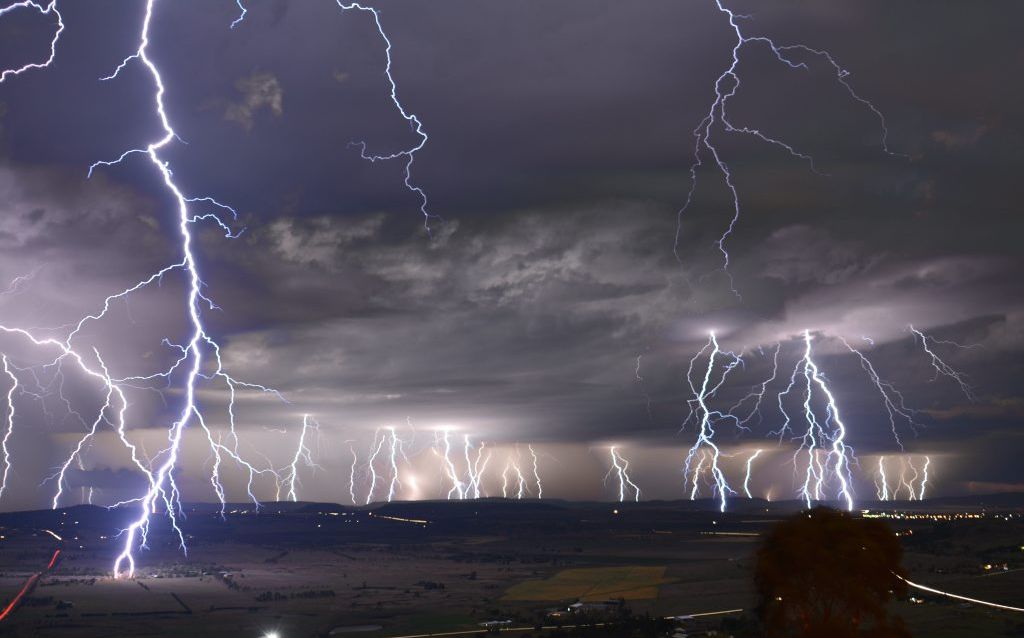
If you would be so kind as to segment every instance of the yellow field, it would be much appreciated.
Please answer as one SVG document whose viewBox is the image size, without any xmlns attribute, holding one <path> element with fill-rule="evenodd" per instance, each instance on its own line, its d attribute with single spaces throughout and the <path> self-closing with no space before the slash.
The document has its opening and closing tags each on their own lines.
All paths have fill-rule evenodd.
<svg viewBox="0 0 1024 638">
<path fill-rule="evenodd" d="M 652 599 L 658 597 L 658 587 L 673 580 L 664 578 L 665 566 L 622 566 L 615 567 L 566 569 L 545 580 L 531 580 L 518 583 L 508 589 L 503 599 L 507 601 L 559 601 L 573 599 L 588 601 L 618 598 L 629 600 Z"/>
</svg>

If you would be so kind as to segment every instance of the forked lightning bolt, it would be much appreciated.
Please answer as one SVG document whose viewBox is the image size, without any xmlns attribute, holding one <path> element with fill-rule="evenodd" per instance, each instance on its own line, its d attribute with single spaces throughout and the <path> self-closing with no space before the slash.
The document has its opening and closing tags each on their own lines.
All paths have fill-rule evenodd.
<svg viewBox="0 0 1024 638">
<path fill-rule="evenodd" d="M 634 483 L 629 474 L 629 463 L 618 450 L 618 446 L 610 446 L 609 451 L 611 466 L 605 479 L 614 473 L 618 482 L 618 502 L 624 502 L 632 494 L 632 498 L 635 502 L 639 502 L 641 495 L 641 489 Z"/>
<path fill-rule="evenodd" d="M 147 0 L 137 49 L 101 80 L 114 81 L 128 65 L 140 64 L 153 84 L 153 109 L 162 134 L 143 147 L 131 149 L 112 160 L 95 162 L 89 169 L 90 176 L 96 169 L 116 165 L 135 156 L 145 158 L 158 173 L 164 189 L 175 203 L 181 259 L 103 301 L 101 309 L 80 319 L 64 339 L 38 337 L 23 329 L 0 326 L 2 333 L 25 340 L 54 356 L 42 369 L 55 369 L 62 380 L 63 365 L 72 363 L 79 372 L 99 383 L 105 400 L 93 419 L 86 423 L 87 431 L 52 478 L 57 487 L 52 505 L 58 506 L 66 484 L 66 473 L 71 464 L 81 464 L 81 452 L 104 424 L 109 424 L 130 453 L 134 466 L 146 477 L 148 487 L 141 496 L 117 503 L 113 507 L 138 506 L 138 515 L 121 534 L 123 548 L 113 564 L 114 576 L 133 575 L 135 567 L 134 549 L 146 546 L 151 517 L 163 508 L 185 551 L 184 534 L 179 526 L 180 494 L 175 478 L 185 431 L 189 425 L 198 426 L 207 439 L 213 458 L 210 482 L 223 508 L 226 496 L 218 475 L 223 461 L 232 460 L 248 473 L 247 494 L 255 503 L 254 482 L 257 477 L 271 475 L 279 491 L 283 477 L 271 467 L 258 468 L 241 457 L 235 422 L 235 401 L 238 390 L 277 393 L 264 386 L 242 382 L 229 375 L 223 368 L 220 348 L 203 326 L 202 309 L 217 307 L 205 294 L 195 253 L 191 226 L 203 222 L 215 223 L 230 238 L 238 235 L 222 215 L 236 216 L 234 210 L 212 198 L 187 195 L 160 154 L 178 138 L 165 109 L 166 88 L 157 65 L 148 53 L 155 1 Z M 165 370 L 153 374 L 118 377 L 109 371 L 98 349 L 77 351 L 76 339 L 87 324 L 105 319 L 113 302 L 126 300 L 130 295 L 175 273 L 184 276 L 188 288 L 185 300 L 189 330 L 181 344 L 165 338 L 163 345 L 176 353 L 174 362 Z M 127 390 L 158 382 L 170 387 L 176 377 L 184 377 L 175 391 L 183 398 L 177 416 L 168 428 L 168 444 L 151 458 L 142 458 L 126 434 Z M 397 88 L 391 74 L 391 45 L 381 25 L 377 10 L 354 3 L 338 3 L 341 9 L 369 12 L 386 46 L 386 72 L 392 101 L 420 139 L 416 146 L 390 155 L 369 155 L 361 142 L 363 157 L 372 161 L 406 157 L 405 185 L 420 198 L 425 224 L 430 219 L 425 192 L 412 183 L 411 172 L 415 154 L 428 140 L 417 117 L 407 112 L 397 98 Z M 228 390 L 228 440 L 214 435 L 197 400 L 197 387 L 201 382 L 223 381 Z M 31 10 L 54 17 L 57 23 L 47 59 L 0 71 L 0 82 L 53 63 L 65 24 L 54 0 L 46 4 L 28 0 L 0 8 L 0 17 L 18 10 Z M 297 499 L 298 462 L 311 462 L 311 452 L 304 441 L 312 422 L 305 419 L 298 447 L 285 478 L 289 498 Z M 8 442 L 15 423 L 12 388 L 8 403 L 4 442 Z M 18 379 L 4 357 L 6 373 L 16 385 Z M 237 2 L 242 13 L 231 26 L 237 26 L 247 14 L 243 3 Z M 4 447 L 5 468 L 9 468 L 10 454 Z"/>
<path fill-rule="evenodd" d="M 716 424 L 724 420 L 739 421 L 735 416 L 728 413 L 712 409 L 708 402 L 725 382 L 730 372 L 742 363 L 742 359 L 734 353 L 721 351 L 715 334 L 711 333 L 707 344 L 691 359 L 687 373 L 687 381 L 694 398 L 689 401 L 692 416 L 698 421 L 698 434 L 686 457 L 684 467 L 684 479 L 692 474 L 694 459 L 700 454 L 703 465 L 703 451 L 708 451 L 710 455 L 710 469 L 721 511 L 725 510 L 728 495 L 734 493 L 727 481 L 719 463 L 721 452 L 714 440 Z M 699 358 L 708 352 L 707 364 L 702 374 L 696 373 L 695 368 Z M 724 361 L 722 371 L 715 382 L 716 360 L 720 355 Z M 696 495 L 696 489 L 693 490 L 692 497 Z M 693 483 L 695 489 L 697 484 L 695 479 Z"/>
<path fill-rule="evenodd" d="M 851 466 L 853 462 L 853 451 L 846 443 L 846 426 L 842 420 L 837 403 L 824 375 L 813 358 L 812 339 L 810 331 L 804 331 L 804 352 L 794 368 L 788 386 L 779 395 L 779 408 L 786 417 L 780 433 L 788 430 L 791 419 L 783 404 L 783 397 L 794 391 L 798 384 L 797 377 L 803 377 L 802 415 L 807 427 L 799 438 L 800 446 L 794 454 L 794 463 L 801 456 L 806 458 L 805 476 L 800 493 L 809 508 L 813 501 L 823 500 L 825 486 L 830 476 L 836 484 L 836 495 L 845 505 L 847 510 L 852 510 L 854 505 L 852 490 Z M 819 416 L 819 408 L 815 405 L 816 399 L 824 408 L 824 414 Z"/>
<path fill-rule="evenodd" d="M 808 163 L 812 170 L 816 170 L 812 156 L 795 149 L 792 145 L 750 125 L 736 124 L 730 118 L 728 103 L 740 89 L 741 79 L 738 69 L 743 51 L 761 46 L 776 60 L 790 69 L 808 71 L 810 66 L 799 58 L 812 58 L 820 60 L 835 73 L 836 80 L 853 100 L 869 110 L 879 121 L 881 132 L 881 147 L 886 154 L 895 155 L 888 148 L 888 130 L 884 116 L 874 104 L 859 95 L 849 82 L 849 72 L 840 65 L 830 53 L 801 44 L 778 45 L 769 37 L 745 35 L 740 23 L 751 17 L 738 14 L 726 7 L 722 0 L 714 0 L 718 11 L 726 17 L 736 39 L 728 66 L 716 79 L 713 87 L 714 97 L 706 114 L 693 132 L 695 143 L 690 171 L 691 184 L 683 205 L 679 211 L 675 247 L 675 252 L 678 259 L 683 218 L 693 202 L 697 184 L 698 171 L 708 161 L 721 176 L 730 194 L 732 215 L 724 231 L 714 244 L 722 256 L 723 271 L 729 276 L 732 291 L 738 296 L 729 270 L 730 258 L 726 243 L 739 221 L 741 212 L 740 195 L 727 160 L 720 153 L 716 139 L 716 132 L 747 135 L 780 149 L 792 157 Z"/>
</svg>

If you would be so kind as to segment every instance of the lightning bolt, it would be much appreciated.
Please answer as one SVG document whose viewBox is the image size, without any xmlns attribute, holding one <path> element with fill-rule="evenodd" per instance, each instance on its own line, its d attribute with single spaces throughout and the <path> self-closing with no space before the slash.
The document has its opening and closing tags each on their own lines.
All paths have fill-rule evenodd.
<svg viewBox="0 0 1024 638">
<path fill-rule="evenodd" d="M 313 454 L 306 442 L 307 433 L 309 429 L 314 429 L 319 430 L 319 425 L 308 416 L 310 415 L 304 415 L 299 439 L 297 444 L 295 453 L 288 467 L 285 483 L 288 485 L 287 497 L 293 502 L 297 502 L 298 498 L 297 487 L 299 483 L 299 466 L 300 462 L 304 462 L 308 467 L 318 467 L 313 459 Z"/>
<path fill-rule="evenodd" d="M 885 456 L 879 456 L 878 463 L 876 486 L 877 490 L 877 496 L 878 500 L 883 501 L 889 500 L 889 494 L 888 481 L 885 468 Z"/>
<path fill-rule="evenodd" d="M 845 503 L 848 510 L 853 510 L 851 466 L 853 459 L 853 450 L 846 445 L 846 427 L 841 418 L 838 406 L 823 374 L 813 358 L 811 334 L 809 330 L 804 332 L 804 353 L 793 369 L 788 386 L 778 396 L 778 405 L 785 418 L 780 434 L 789 430 L 791 419 L 783 404 L 783 397 L 793 391 L 797 384 L 797 377 L 802 376 L 804 380 L 803 399 L 803 417 L 808 427 L 800 438 L 801 443 L 794 455 L 794 464 L 802 453 L 806 451 L 807 466 L 804 480 L 800 493 L 809 508 L 813 500 L 821 500 L 829 469 L 837 484 L 837 496 Z M 819 420 L 813 404 L 816 396 L 824 403 L 824 415 Z M 822 460 L 822 452 L 826 458 Z"/>
<path fill-rule="evenodd" d="M 915 337 L 920 340 L 924 352 L 929 356 L 931 365 L 935 371 L 934 380 L 941 376 L 945 376 L 956 382 L 965 396 L 972 401 L 977 401 L 975 396 L 963 373 L 956 370 L 949 365 L 934 352 L 929 346 L 929 341 L 933 345 L 937 344 L 950 345 L 963 349 L 969 348 L 974 346 L 965 346 L 949 341 L 939 341 L 919 330 L 915 329 L 913 325 L 907 326 Z"/>
<path fill-rule="evenodd" d="M 925 456 L 925 462 L 922 469 L 922 478 L 917 496 L 918 500 L 924 500 L 927 484 L 929 480 L 929 475 L 930 457 Z"/>
<path fill-rule="evenodd" d="M 56 20 L 57 27 L 50 43 L 49 57 L 41 62 L 31 62 L 15 68 L 0 70 L 0 84 L 12 77 L 18 76 L 30 70 L 46 68 L 52 64 L 56 57 L 57 44 L 65 28 L 62 16 L 58 9 L 56 0 L 44 4 L 35 0 L 23 0 L 0 8 L 0 18 L 15 11 L 22 9 L 29 9 L 37 11 L 40 15 L 53 16 Z"/>
<path fill-rule="evenodd" d="M 781 343 L 777 343 L 772 356 L 772 366 L 771 373 L 759 386 L 755 386 L 742 398 L 729 408 L 728 414 L 735 415 L 749 401 L 754 400 L 751 408 L 743 418 L 736 417 L 736 426 L 748 431 L 747 424 L 757 415 L 759 423 L 763 418 L 761 411 L 761 405 L 767 393 L 768 386 L 777 379 L 779 356 L 781 348 Z"/>
<path fill-rule="evenodd" d="M 729 419 L 738 422 L 735 416 L 708 407 L 708 401 L 724 383 L 730 372 L 736 367 L 742 364 L 742 358 L 731 352 L 723 352 L 720 348 L 715 334 L 711 332 L 708 343 L 690 360 L 687 376 L 687 381 L 695 398 L 690 401 L 692 412 L 700 422 L 697 439 L 688 451 L 684 466 L 684 478 L 690 475 L 692 462 L 698 453 L 706 450 L 710 451 L 711 461 L 710 469 L 720 503 L 720 511 L 725 511 L 727 495 L 736 493 L 731 489 L 719 464 L 720 450 L 713 440 L 717 421 Z M 699 384 L 694 381 L 694 369 L 698 360 L 705 352 L 709 352 L 707 364 Z M 716 360 L 720 354 L 725 362 L 723 370 L 717 383 L 712 383 Z"/>
<path fill-rule="evenodd" d="M 416 153 L 423 149 L 429 139 L 421 121 L 415 114 L 407 110 L 398 97 L 398 88 L 392 73 L 392 44 L 382 24 L 379 10 L 371 6 L 353 2 L 348 4 L 341 0 L 335 0 L 342 12 L 357 11 L 371 15 L 378 33 L 385 45 L 385 62 L 384 74 L 390 89 L 389 93 L 391 101 L 398 112 L 418 138 L 418 142 L 410 147 L 389 153 L 378 154 L 368 152 L 368 145 L 366 141 L 351 142 L 351 146 L 359 147 L 362 159 L 372 162 L 404 159 L 404 186 L 419 199 L 420 204 L 419 209 L 424 219 L 424 227 L 429 236 L 431 232 L 430 220 L 441 218 L 429 212 L 429 204 L 427 194 L 423 188 L 415 184 L 412 174 Z M 232 29 L 244 21 L 247 11 L 242 0 L 235 0 L 241 13 L 231 24 Z"/>
<path fill-rule="evenodd" d="M 903 444 L 897 429 L 897 420 L 904 420 L 916 434 L 918 424 L 915 420 L 916 411 L 906 405 L 904 396 L 889 382 L 881 378 L 870 361 L 863 353 L 852 346 L 844 339 L 840 337 L 840 340 L 849 351 L 858 357 L 862 368 L 866 373 L 881 397 L 883 405 L 886 409 L 891 430 L 896 442 L 902 451 Z"/>
<path fill-rule="evenodd" d="M 491 457 L 490 453 L 484 454 L 485 443 L 481 442 L 479 446 L 474 447 L 468 435 L 463 435 L 464 456 L 467 470 L 468 479 L 465 485 L 465 493 L 466 497 L 481 498 L 481 482 L 485 471 Z"/>
<path fill-rule="evenodd" d="M 256 477 L 271 475 L 280 495 L 282 478 L 272 467 L 258 468 L 241 458 L 235 422 L 235 401 L 238 390 L 271 393 L 283 400 L 273 389 L 236 380 L 223 369 L 220 348 L 203 326 L 202 307 L 218 308 L 203 292 L 205 285 L 198 269 L 191 226 L 203 222 L 216 224 L 229 239 L 238 235 L 224 217 L 237 218 L 234 209 L 210 197 L 190 197 L 175 180 L 169 165 L 160 154 L 178 138 L 165 109 L 165 86 L 160 71 L 148 53 L 155 0 L 147 0 L 137 49 L 101 80 L 115 80 L 127 66 L 139 63 L 152 81 L 154 109 L 162 134 L 143 147 L 127 150 L 115 159 L 96 162 L 89 167 L 89 177 L 97 169 L 113 166 L 137 156 L 145 158 L 156 170 L 177 211 L 181 259 L 120 292 L 105 298 L 102 309 L 79 320 L 64 340 L 37 337 L 20 328 L 0 327 L 3 333 L 27 339 L 36 346 L 57 351 L 56 358 L 42 368 L 56 367 L 61 398 L 87 429 L 53 477 L 57 487 L 52 506 L 57 507 L 66 484 L 66 472 L 72 464 L 82 465 L 81 454 L 103 424 L 109 424 L 129 451 L 134 464 L 147 478 L 148 488 L 141 496 L 117 503 L 111 507 L 138 506 L 138 515 L 121 534 L 124 547 L 113 563 L 114 576 L 135 574 L 134 548 L 145 548 L 151 516 L 162 506 L 185 552 L 184 535 L 179 525 L 180 493 L 175 478 L 184 432 L 189 425 L 198 426 L 205 435 L 212 454 L 211 485 L 223 509 L 226 497 L 218 474 L 224 460 L 231 460 L 248 472 L 247 493 L 258 504 L 253 490 Z M 172 274 L 182 274 L 187 282 L 188 337 L 180 344 L 165 338 L 164 345 L 177 353 L 174 363 L 164 371 L 148 375 L 117 377 L 109 372 L 98 350 L 85 354 L 75 349 L 74 340 L 88 323 L 105 319 L 113 301 L 127 301 L 128 296 Z M 185 377 L 177 391 L 182 397 L 181 408 L 168 429 L 168 444 L 152 458 L 141 459 L 126 434 L 127 388 L 158 389 L 147 386 L 153 382 L 166 383 L 169 389 L 175 374 Z M 378 10 L 358 4 L 337 2 L 342 11 L 356 10 L 370 13 L 385 44 L 387 78 L 392 102 L 417 135 L 418 144 L 390 155 L 368 154 L 366 144 L 360 141 L 361 155 L 369 161 L 405 158 L 405 186 L 420 198 L 425 226 L 430 220 L 425 192 L 411 181 L 415 154 L 428 140 L 419 119 L 400 103 L 391 70 L 391 44 L 382 28 Z M 63 364 L 72 360 L 81 372 L 102 384 L 104 400 L 94 419 L 87 421 L 71 408 L 62 391 Z M 196 396 L 198 383 L 217 380 L 226 384 L 228 391 L 228 436 L 226 442 L 209 428 Z M 31 10 L 54 17 L 57 24 L 46 60 L 0 71 L 0 82 L 53 63 L 64 24 L 55 0 L 47 3 L 27 0 L 0 8 L 0 17 L 17 10 Z M 288 496 L 295 500 L 299 460 L 311 461 L 311 450 L 304 444 L 307 430 L 316 425 L 306 416 L 298 447 L 285 482 L 289 487 Z M 4 435 L 9 438 L 14 424 L 12 393 Z M 242 0 L 236 0 L 241 15 L 230 25 L 236 28 L 248 13 Z M 11 378 L 13 373 L 4 356 L 5 368 Z"/>
<path fill-rule="evenodd" d="M 0 498 L 7 487 L 7 483 L 11 467 L 10 452 L 8 445 L 13 432 L 15 416 L 14 396 L 19 387 L 18 379 L 11 370 L 7 355 L 2 355 L 2 364 L 3 370 L 10 380 L 11 385 L 6 395 L 6 421 L 0 448 L 3 458 L 3 471 L 0 480 Z"/>
<path fill-rule="evenodd" d="M 357 504 L 357 501 L 355 487 L 355 481 L 356 467 L 358 463 L 358 456 L 353 443 L 350 441 L 350 450 L 352 457 L 349 474 L 349 493 L 350 499 L 353 505 Z"/>
<path fill-rule="evenodd" d="M 365 501 L 367 505 L 371 502 L 379 478 L 376 470 L 375 463 L 376 459 L 383 449 L 387 437 L 379 429 L 375 432 L 373 442 L 371 446 L 371 452 L 368 458 L 367 465 L 367 470 L 370 474 L 371 480 Z"/>
<path fill-rule="evenodd" d="M 762 453 L 763 449 L 757 449 L 752 455 L 748 457 L 745 467 L 746 467 L 745 476 L 743 484 L 744 492 L 749 500 L 752 496 L 749 487 L 752 471 L 752 462 Z"/>
<path fill-rule="evenodd" d="M 398 463 L 399 459 L 409 460 L 404 451 L 404 441 L 398 437 L 394 427 L 388 427 L 389 433 L 388 439 L 389 447 L 389 457 L 390 476 L 389 487 L 387 497 L 387 502 L 391 502 L 395 498 L 397 491 L 402 485 L 400 480 L 400 476 Z"/>
<path fill-rule="evenodd" d="M 904 458 L 901 461 L 901 473 L 900 478 L 901 486 L 906 489 L 908 495 L 907 500 L 913 501 L 916 493 L 914 486 L 918 478 L 918 472 L 913 464 L 912 459 Z M 913 474 L 909 481 L 907 480 L 906 475 L 907 466 Z"/>
<path fill-rule="evenodd" d="M 537 499 L 543 499 L 543 488 L 539 468 L 539 461 L 538 456 L 532 445 L 528 445 L 528 449 L 532 460 L 532 470 L 537 489 Z"/>
<path fill-rule="evenodd" d="M 460 500 L 466 499 L 466 487 L 461 480 L 457 469 L 452 457 L 452 451 L 448 428 L 441 431 L 440 440 L 443 451 L 442 455 L 443 468 L 448 478 L 451 482 L 452 486 L 447 493 L 447 499 L 451 500 L 453 496 Z"/>
<path fill-rule="evenodd" d="M 723 270 L 729 277 L 731 291 L 738 296 L 729 268 L 731 259 L 725 244 L 738 224 L 741 213 L 740 196 L 729 165 L 718 149 L 715 133 L 720 130 L 726 133 L 748 135 L 785 152 L 792 157 L 808 164 L 813 172 L 818 172 L 811 156 L 796 149 L 791 145 L 752 126 L 736 125 L 731 121 L 728 110 L 728 102 L 740 90 L 741 80 L 738 68 L 743 50 L 758 46 L 766 48 L 777 61 L 790 69 L 810 71 L 809 64 L 797 59 L 803 57 L 819 59 L 834 71 L 836 80 L 854 100 L 866 108 L 878 119 L 881 130 L 881 147 L 886 154 L 897 155 L 888 149 L 888 130 L 884 116 L 874 104 L 858 94 L 849 82 L 849 72 L 840 65 L 830 53 L 801 44 L 780 46 L 766 36 L 746 36 L 739 22 L 750 17 L 735 13 L 726 7 L 721 0 L 714 0 L 718 11 L 725 16 L 736 38 L 729 64 L 717 78 L 713 87 L 714 97 L 706 114 L 693 132 L 694 141 L 693 160 L 690 169 L 691 186 L 677 217 L 677 228 L 674 251 L 680 262 L 679 247 L 683 218 L 693 202 L 697 186 L 697 172 L 707 161 L 721 176 L 730 194 L 732 209 L 732 216 L 726 228 L 716 241 L 715 246 L 722 256 Z"/>
<path fill-rule="evenodd" d="M 639 502 L 641 494 L 641 490 L 631 479 L 628 472 L 629 466 L 629 462 L 620 453 L 617 446 L 610 446 L 609 451 L 611 466 L 605 480 L 613 473 L 615 473 L 618 481 L 618 501 L 623 503 L 632 491 L 634 501 Z"/>
</svg>

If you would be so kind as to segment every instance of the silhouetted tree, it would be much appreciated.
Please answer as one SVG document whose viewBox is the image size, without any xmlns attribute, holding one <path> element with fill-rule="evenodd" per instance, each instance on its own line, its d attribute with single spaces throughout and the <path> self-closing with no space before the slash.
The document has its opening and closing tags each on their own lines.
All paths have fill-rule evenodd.
<svg viewBox="0 0 1024 638">
<path fill-rule="evenodd" d="M 898 539 L 884 522 L 874 519 L 862 519 L 824 507 L 819 507 L 792 517 L 778 524 L 770 531 L 757 555 L 755 581 L 759 599 L 758 612 L 767 638 L 791 637 L 806 638 L 883 638 L 910 637 L 900 619 L 888 616 L 886 604 L 893 596 L 905 594 L 906 584 L 898 577 L 905 575 L 901 567 L 902 549 Z"/>
</svg>

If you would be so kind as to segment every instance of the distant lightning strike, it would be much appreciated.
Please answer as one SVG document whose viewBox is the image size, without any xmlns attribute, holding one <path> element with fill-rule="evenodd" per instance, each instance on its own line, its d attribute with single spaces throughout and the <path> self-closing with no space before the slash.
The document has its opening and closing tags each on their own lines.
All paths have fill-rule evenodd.
<svg viewBox="0 0 1024 638">
<path fill-rule="evenodd" d="M 466 486 L 462 481 L 459 473 L 453 459 L 453 454 L 450 440 L 449 431 L 445 428 L 439 437 L 442 449 L 441 455 L 443 463 L 443 469 L 447 477 L 451 483 L 451 487 L 447 493 L 447 499 L 451 500 L 454 496 L 457 500 L 462 500 L 466 498 Z"/>
<path fill-rule="evenodd" d="M 399 459 L 408 460 L 405 454 L 403 440 L 398 437 L 394 427 L 389 427 L 388 439 L 389 451 L 388 455 L 390 472 L 390 478 L 387 496 L 387 502 L 391 502 L 396 497 L 398 490 L 402 485 L 400 478 L 399 463 Z"/>
<path fill-rule="evenodd" d="M 608 449 L 611 462 L 611 467 L 607 476 L 614 473 L 618 483 L 618 501 L 623 502 L 632 495 L 632 500 L 639 502 L 641 495 L 641 489 L 634 483 L 629 474 L 629 461 L 625 459 L 618 450 L 618 446 L 612 446 Z"/>
<path fill-rule="evenodd" d="M 742 363 L 742 359 L 734 353 L 721 351 L 715 334 L 711 333 L 707 344 L 691 359 L 687 374 L 687 381 L 694 398 L 690 402 L 693 413 L 699 424 L 697 439 L 688 451 L 684 466 L 684 477 L 690 476 L 693 462 L 697 455 L 706 450 L 710 453 L 710 469 L 721 511 L 725 510 L 727 497 L 734 492 L 730 487 L 719 464 L 721 452 L 714 440 L 716 422 L 723 420 L 739 421 L 735 416 L 713 409 L 709 406 L 708 401 L 724 383 L 730 371 Z M 698 360 L 705 352 L 709 353 L 706 367 L 703 373 L 698 375 L 699 382 L 694 381 L 694 369 Z M 717 381 L 712 381 L 715 373 L 716 359 L 721 356 L 725 364 Z"/>
<path fill-rule="evenodd" d="M 378 456 L 382 451 L 386 442 L 387 436 L 379 430 L 374 433 L 374 439 L 371 445 L 371 452 L 368 457 L 367 466 L 367 470 L 370 475 L 370 483 L 365 500 L 364 504 L 370 504 L 376 489 L 377 484 L 380 479 L 376 467 L 375 463 Z"/>
<path fill-rule="evenodd" d="M 906 405 L 903 394 L 895 388 L 893 384 L 881 378 L 866 355 L 851 345 L 845 339 L 839 338 L 845 347 L 859 359 L 862 368 L 866 373 L 881 397 L 883 405 L 886 410 L 892 433 L 896 442 L 902 451 L 903 444 L 897 428 L 897 421 L 902 420 L 916 433 L 918 424 L 915 420 L 916 411 Z"/>
<path fill-rule="evenodd" d="M 948 341 L 939 341 L 910 325 L 909 329 L 916 338 L 920 340 L 924 352 L 929 356 L 931 365 L 935 371 L 935 378 L 942 376 L 950 378 L 958 385 L 965 396 L 972 401 L 976 400 L 973 390 L 966 380 L 966 376 L 949 365 L 929 347 L 929 342 L 933 345 L 940 344 L 951 345 L 961 349 L 965 349 L 971 346 L 965 346 Z"/>
<path fill-rule="evenodd" d="M 353 442 L 350 442 L 350 451 L 352 458 L 349 474 L 349 484 L 348 486 L 350 499 L 353 505 L 357 504 L 355 481 L 356 468 L 358 463 L 358 455 L 355 449 Z"/>
<path fill-rule="evenodd" d="M 304 415 L 301 429 L 295 452 L 287 469 L 287 473 L 284 480 L 288 486 L 287 497 L 294 502 L 299 501 L 297 488 L 299 484 L 299 468 L 300 462 L 311 467 L 316 467 L 311 450 L 306 440 L 308 431 L 312 429 L 319 430 L 319 425 L 307 415 Z"/>
<path fill-rule="evenodd" d="M 846 510 L 852 510 L 854 506 L 852 491 L 851 467 L 853 452 L 846 443 L 846 426 L 842 420 L 835 398 L 823 374 L 813 358 L 811 334 L 809 330 L 804 332 L 805 347 L 803 356 L 795 368 L 786 392 L 792 389 L 798 370 L 802 370 L 805 382 L 803 406 L 803 416 L 807 424 L 797 455 L 806 449 L 807 467 L 801 495 L 809 508 L 813 500 L 823 500 L 823 489 L 829 470 L 837 484 L 837 497 L 846 504 Z M 815 396 L 819 396 L 824 403 L 825 413 L 820 420 L 813 405 Z M 825 461 L 819 459 L 822 451 L 827 451 Z"/>
<path fill-rule="evenodd" d="M 887 468 L 888 456 L 879 456 L 875 473 L 876 495 L 879 501 L 899 500 L 901 492 L 906 492 L 905 499 L 909 501 L 916 500 L 924 500 L 929 480 L 929 474 L 931 463 L 930 456 L 924 455 L 922 466 L 916 466 L 913 457 L 903 456 L 899 458 L 900 473 L 897 478 L 893 480 L 894 489 L 890 490 L 890 481 Z"/>
<path fill-rule="evenodd" d="M 929 475 L 930 457 L 926 456 L 922 471 L 922 476 L 917 496 L 918 500 L 924 500 L 926 491 L 927 484 L 929 480 Z"/>
<path fill-rule="evenodd" d="M 752 465 L 754 460 L 762 453 L 763 449 L 757 449 L 752 455 L 748 457 L 745 467 L 746 468 L 743 486 L 744 492 L 748 499 L 752 497 L 749 487 L 752 473 Z"/>
<path fill-rule="evenodd" d="M 467 498 L 481 498 L 481 484 L 483 476 L 490 459 L 490 450 L 485 455 L 485 443 L 481 442 L 479 446 L 474 447 L 468 435 L 463 436 L 464 455 L 468 478 L 466 485 L 465 494 Z"/>
<path fill-rule="evenodd" d="M 731 169 L 716 145 L 715 133 L 719 130 L 729 133 L 748 135 L 783 151 L 792 157 L 808 163 L 811 169 L 817 173 L 812 156 L 797 150 L 790 144 L 751 126 L 734 124 L 730 118 L 727 106 L 730 99 L 736 95 L 742 83 L 738 70 L 742 51 L 752 46 L 764 45 L 776 60 L 792 69 L 810 70 L 808 64 L 793 59 L 799 55 L 820 59 L 835 72 L 836 80 L 853 100 L 865 107 L 878 119 L 881 130 L 881 147 L 886 154 L 893 155 L 887 144 L 888 130 L 884 116 L 874 104 L 859 95 L 848 82 L 849 72 L 840 65 L 830 53 L 801 44 L 781 46 L 765 36 L 745 36 L 739 21 L 751 18 L 736 13 L 724 6 L 722 0 L 714 0 L 718 11 L 727 17 L 729 25 L 736 37 L 729 64 L 713 83 L 714 98 L 705 116 L 693 131 L 694 140 L 693 159 L 690 169 L 691 185 L 682 207 L 679 211 L 674 251 L 678 259 L 683 218 L 693 202 L 696 190 L 698 170 L 708 161 L 721 176 L 730 194 L 732 215 L 727 227 L 715 242 L 715 246 L 722 256 L 722 268 L 729 278 L 733 293 L 738 295 L 729 270 L 730 256 L 725 244 L 738 224 L 741 213 L 740 196 Z"/>
<path fill-rule="evenodd" d="M 2 478 L 0 478 L 0 498 L 7 487 L 8 478 L 11 467 L 9 441 L 13 431 L 15 416 L 15 409 L 14 396 L 18 388 L 18 380 L 12 371 L 7 356 L 2 354 L 2 366 L 4 372 L 12 383 L 6 394 L 6 418 L 0 450 L 2 450 L 3 462 Z"/>
<path fill-rule="evenodd" d="M 532 471 L 537 489 L 537 499 L 543 499 L 543 487 L 539 469 L 539 461 L 538 456 L 532 445 L 528 445 L 528 449 L 530 453 L 532 461 Z"/>
<path fill-rule="evenodd" d="M 889 494 L 888 480 L 885 467 L 885 456 L 879 456 L 878 461 L 878 465 L 876 481 L 877 497 L 879 501 L 885 501 L 889 500 Z"/>
</svg>

